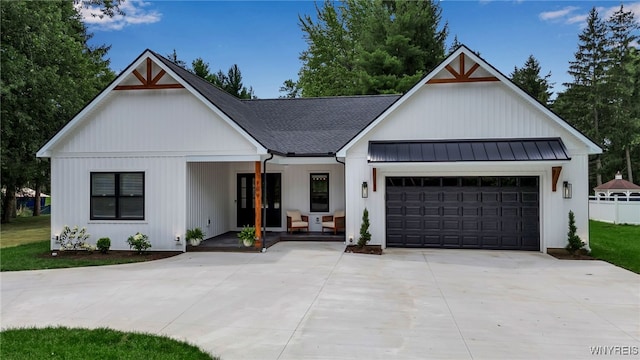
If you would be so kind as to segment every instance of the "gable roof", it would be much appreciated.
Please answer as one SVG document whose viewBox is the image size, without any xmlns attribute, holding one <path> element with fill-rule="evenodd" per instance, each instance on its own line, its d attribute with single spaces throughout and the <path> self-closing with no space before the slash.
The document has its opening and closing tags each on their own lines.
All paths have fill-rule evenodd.
<svg viewBox="0 0 640 360">
<path fill-rule="evenodd" d="M 266 153 L 267 148 L 250 135 L 248 131 L 231 118 L 225 110 L 242 119 L 242 109 L 238 113 L 234 112 L 234 99 L 239 105 L 241 102 L 211 84 L 209 92 L 201 93 L 203 87 L 201 82 L 207 82 L 194 75 L 188 77 L 189 72 L 174 65 L 168 60 L 154 52 L 147 49 L 141 54 L 124 70 L 101 92 L 82 109 L 66 124 L 36 153 L 36 157 L 50 157 L 53 147 L 67 136 L 86 119 L 87 115 L 124 81 L 145 61 L 149 59 L 185 88 L 193 94 L 239 133 L 258 148 L 258 151 Z M 222 104 L 222 108 L 212 102 L 212 98 Z"/>
<path fill-rule="evenodd" d="M 338 150 L 337 156 L 345 157 L 348 150 L 394 111 L 423 87 L 430 83 L 453 82 L 482 81 L 498 81 L 504 84 L 511 90 L 544 114 L 551 120 L 574 136 L 588 148 L 590 154 L 597 154 L 602 153 L 602 149 L 594 142 L 533 97 L 527 93 L 499 71 L 464 45 L 461 45 L 433 70 L 422 79 L 382 114 L 371 122 L 366 128 L 355 136 L 344 146 Z M 467 57 L 476 64 L 468 70 L 464 67 L 464 57 Z M 460 66 L 457 70 L 452 65 L 456 59 L 460 59 Z M 479 77 L 471 77 L 472 72 L 481 69 Z M 454 78 L 441 77 L 446 71 Z"/>
<path fill-rule="evenodd" d="M 87 113 L 92 109 L 131 74 L 145 59 L 150 58 L 166 72 L 253 143 L 265 152 L 270 152 L 285 156 L 331 156 L 401 96 L 397 95 L 355 96 L 315 98 L 253 100 L 241 100 L 196 75 L 177 65 L 156 52 L 147 49 L 131 64 L 104 90 L 97 96 L 38 151 L 37 157 L 50 157 L 51 149 L 73 129 L 81 123 Z"/>
<path fill-rule="evenodd" d="M 428 82 L 448 81 L 437 76 L 445 70 L 464 79 L 479 67 L 486 78 L 504 83 L 584 143 L 593 154 L 603 151 L 596 144 L 525 92 L 494 68 L 462 45 L 436 68 L 404 95 L 372 95 L 314 98 L 252 100 L 240 100 L 214 85 L 175 64 L 158 53 L 147 49 L 113 81 L 38 151 L 37 157 L 50 157 L 52 148 L 85 119 L 87 114 L 146 60 L 150 59 L 254 145 L 261 154 L 269 152 L 285 156 L 346 156 L 346 150 L 361 138 Z M 467 72 L 462 61 L 457 74 L 450 64 L 461 55 L 467 56 L 477 64 Z"/>
</svg>

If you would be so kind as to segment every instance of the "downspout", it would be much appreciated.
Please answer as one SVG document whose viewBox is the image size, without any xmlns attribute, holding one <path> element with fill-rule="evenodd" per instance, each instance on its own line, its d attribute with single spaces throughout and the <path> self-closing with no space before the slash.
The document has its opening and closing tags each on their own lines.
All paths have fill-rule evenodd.
<svg viewBox="0 0 640 360">
<path fill-rule="evenodd" d="M 346 163 L 339 160 L 337 154 L 334 155 L 336 162 L 337 162 L 343 165 L 344 175 L 343 177 L 344 179 L 345 184 L 342 185 L 345 187 L 345 192 L 346 190 Z M 346 223 L 345 226 L 345 239 L 344 244 L 347 245 L 347 240 L 346 227 Z M 345 212 L 346 210 L 346 201 L 345 203 Z M 346 197 L 346 194 L 345 195 Z"/>
<path fill-rule="evenodd" d="M 262 222 L 263 228 L 262 235 L 263 233 L 262 249 L 262 253 L 266 252 L 266 205 L 265 207 L 266 201 L 266 196 L 267 182 L 266 173 L 267 175 L 266 167 L 266 163 L 274 157 L 273 153 L 270 153 L 270 157 L 265 159 L 263 162 L 263 180 L 262 203 L 263 220 Z"/>
</svg>

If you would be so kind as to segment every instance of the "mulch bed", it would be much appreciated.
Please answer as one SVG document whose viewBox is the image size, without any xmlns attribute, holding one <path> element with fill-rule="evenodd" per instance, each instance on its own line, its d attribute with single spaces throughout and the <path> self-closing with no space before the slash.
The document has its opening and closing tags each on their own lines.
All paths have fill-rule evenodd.
<svg viewBox="0 0 640 360">
<path fill-rule="evenodd" d="M 564 248 L 548 248 L 547 251 L 548 254 L 558 259 L 565 260 L 598 260 L 590 255 L 585 249 L 580 250 L 577 254 L 572 254 Z"/>
<path fill-rule="evenodd" d="M 366 245 L 362 247 L 360 247 L 356 245 L 349 245 L 345 248 L 345 252 L 350 253 L 372 254 L 375 255 L 382 255 L 383 252 L 381 246 L 371 245 Z"/>
<path fill-rule="evenodd" d="M 107 260 L 111 259 L 115 260 L 119 259 L 142 258 L 145 260 L 144 261 L 161 259 L 171 257 L 182 253 L 183 252 L 169 251 L 154 251 L 156 252 L 148 251 L 143 254 L 138 254 L 134 251 L 127 251 L 111 250 L 104 254 L 98 251 L 91 252 L 83 251 L 53 251 L 44 253 L 39 257 L 46 258 L 61 258 L 66 259 L 89 260 Z M 53 252 L 58 255 L 53 256 Z"/>
</svg>

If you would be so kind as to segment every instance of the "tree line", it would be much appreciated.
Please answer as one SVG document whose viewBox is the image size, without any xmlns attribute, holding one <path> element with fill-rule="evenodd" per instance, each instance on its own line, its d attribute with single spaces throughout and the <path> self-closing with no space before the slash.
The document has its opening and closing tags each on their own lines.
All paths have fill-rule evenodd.
<svg viewBox="0 0 640 360">
<path fill-rule="evenodd" d="M 48 188 L 50 172 L 48 159 L 35 159 L 35 152 L 115 77 L 108 60 L 109 45 L 90 46 L 91 35 L 73 5 L 83 0 L 64 0 L 47 2 L 7 1 L 1 3 L 1 78 L 0 89 L 2 132 L 1 150 L 2 221 L 9 221 L 15 210 L 15 190 L 27 186 L 33 187 L 37 193 Z M 284 98 L 399 93 L 404 93 L 432 70 L 460 44 L 456 36 L 447 49 L 448 25 L 442 18 L 438 1 L 348 0 L 337 2 L 327 0 L 316 5 L 316 13 L 300 15 L 297 21 L 308 46 L 300 55 L 301 66 L 297 79 L 286 79 L 280 89 Z M 567 69 L 574 79 L 552 100 L 550 73 L 541 76 L 542 67 L 534 55 L 529 56 L 521 68 L 515 67 L 510 76 L 512 81 L 599 144 L 606 152 L 591 159 L 590 180 L 592 186 L 612 177 L 617 170 L 624 170 L 631 182 L 640 169 L 640 55 L 638 49 L 638 23 L 633 14 L 622 6 L 613 15 L 603 20 L 594 7 L 589 14 L 586 26 L 579 35 L 577 50 Z M 226 72 L 213 72 L 203 58 L 196 58 L 189 69 L 175 52 L 166 56 L 172 61 L 235 96 L 246 99 L 255 97 L 252 87 L 244 87 L 240 68 L 235 64 Z M 89 0 L 84 3 L 101 6 L 102 12 L 96 16 L 111 16 L 119 11 L 120 0 Z"/>
</svg>

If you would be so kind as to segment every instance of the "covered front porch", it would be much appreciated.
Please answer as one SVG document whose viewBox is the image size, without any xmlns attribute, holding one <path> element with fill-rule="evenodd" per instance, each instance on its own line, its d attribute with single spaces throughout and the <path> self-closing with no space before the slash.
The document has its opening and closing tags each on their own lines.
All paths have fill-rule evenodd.
<svg viewBox="0 0 640 360">
<path fill-rule="evenodd" d="M 186 251 L 212 251 L 239 250 L 260 251 L 263 247 L 259 240 L 253 249 L 246 249 L 242 244 L 238 244 L 237 233 L 245 226 L 255 226 L 257 238 L 264 239 L 266 248 L 280 241 L 292 240 L 301 241 L 346 241 L 344 232 L 335 235 L 327 230 L 322 234 L 322 217 L 345 209 L 344 166 L 332 157 L 290 158 L 276 156 L 272 158 L 237 159 L 239 157 L 220 157 L 210 158 L 192 157 L 186 161 L 186 229 L 201 228 L 206 234 L 205 240 L 198 247 L 186 246 Z M 309 217 L 309 231 L 299 231 L 288 235 L 286 213 L 290 210 L 296 210 Z"/>
</svg>

